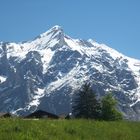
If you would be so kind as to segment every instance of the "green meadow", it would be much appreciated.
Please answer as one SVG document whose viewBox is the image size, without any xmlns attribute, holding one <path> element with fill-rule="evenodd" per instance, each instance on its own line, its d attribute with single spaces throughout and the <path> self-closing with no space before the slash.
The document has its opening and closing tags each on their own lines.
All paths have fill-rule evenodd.
<svg viewBox="0 0 140 140">
<path fill-rule="evenodd" d="M 130 122 L 128 121 L 112 122 L 99 121 L 89 120 L 48 120 L 46 119 L 34 120 L 14 119 L 0 119 L 0 140 L 140 140 L 140 122 Z"/>
</svg>

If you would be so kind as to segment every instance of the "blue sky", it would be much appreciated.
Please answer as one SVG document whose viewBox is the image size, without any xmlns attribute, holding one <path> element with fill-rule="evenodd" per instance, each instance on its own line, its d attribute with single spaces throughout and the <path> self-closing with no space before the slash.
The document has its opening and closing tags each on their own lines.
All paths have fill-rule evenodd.
<svg viewBox="0 0 140 140">
<path fill-rule="evenodd" d="M 140 59 L 140 0 L 0 0 L 0 41 L 13 41 L 15 42 L 29 40 L 46 31 L 50 28 L 55 25 L 60 25 L 64 29 L 65 33 L 74 38 L 78 38 L 87 39 L 91 38 L 100 43 L 104 43 L 128 56 Z"/>
</svg>

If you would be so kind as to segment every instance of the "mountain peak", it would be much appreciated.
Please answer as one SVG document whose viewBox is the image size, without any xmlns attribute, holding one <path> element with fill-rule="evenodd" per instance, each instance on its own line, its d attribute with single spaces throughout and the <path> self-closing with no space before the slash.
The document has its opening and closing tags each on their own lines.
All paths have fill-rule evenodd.
<svg viewBox="0 0 140 140">
<path fill-rule="evenodd" d="M 63 30 L 61 26 L 57 25 L 54 26 L 50 29 L 55 30 Z"/>
<path fill-rule="evenodd" d="M 61 26 L 57 25 L 54 26 L 47 31 L 41 34 L 40 37 L 44 37 L 49 35 L 50 34 L 54 35 L 55 34 L 63 34 L 63 30 Z"/>
<path fill-rule="evenodd" d="M 63 30 L 61 26 L 57 25 L 54 26 L 47 31 L 48 32 L 56 32 L 54 33 L 59 32 L 63 33 Z"/>
</svg>

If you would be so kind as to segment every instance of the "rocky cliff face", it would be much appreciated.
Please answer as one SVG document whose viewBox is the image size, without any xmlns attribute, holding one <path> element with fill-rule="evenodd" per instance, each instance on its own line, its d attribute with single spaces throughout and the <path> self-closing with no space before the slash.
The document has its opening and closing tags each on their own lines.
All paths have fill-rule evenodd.
<svg viewBox="0 0 140 140">
<path fill-rule="evenodd" d="M 128 119 L 136 120 L 140 120 L 140 61 L 128 57 L 114 50 L 103 44 L 99 44 L 91 40 L 83 40 L 73 39 L 65 34 L 60 26 L 55 26 L 48 31 L 42 34 L 36 38 L 34 40 L 22 43 L 7 43 L 1 42 L 0 45 L 0 111 L 4 112 L 7 111 L 20 115 L 25 115 L 38 109 L 42 109 L 54 113 L 58 114 L 62 114 L 71 112 L 72 100 L 73 96 L 77 93 L 74 92 L 81 87 L 83 83 L 87 82 L 91 82 L 93 89 L 97 92 L 98 96 L 102 96 L 108 92 L 106 91 L 113 91 L 114 96 L 118 100 L 119 104 L 118 109 L 123 112 L 124 116 Z"/>
</svg>

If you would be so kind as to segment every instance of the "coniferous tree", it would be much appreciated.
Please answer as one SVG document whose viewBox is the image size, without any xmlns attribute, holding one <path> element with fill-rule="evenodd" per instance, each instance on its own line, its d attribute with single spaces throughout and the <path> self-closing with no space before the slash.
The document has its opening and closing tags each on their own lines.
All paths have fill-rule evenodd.
<svg viewBox="0 0 140 140">
<path fill-rule="evenodd" d="M 111 93 L 106 95 L 105 95 L 102 100 L 102 119 L 104 120 L 111 121 L 118 120 L 122 120 L 123 119 L 122 115 L 119 111 L 118 112 L 116 108 L 117 102 L 113 97 Z"/>
<path fill-rule="evenodd" d="M 100 117 L 101 111 L 101 107 L 99 102 L 96 98 L 96 96 L 92 89 L 91 90 L 90 84 L 85 84 L 84 86 L 83 84 L 82 90 L 81 90 L 78 92 L 76 97 L 73 103 L 74 104 L 72 108 L 72 112 L 76 118 L 86 118 L 99 119 Z"/>
</svg>

